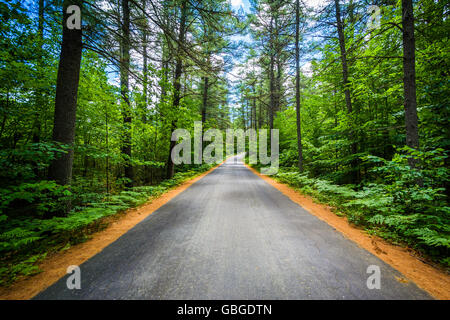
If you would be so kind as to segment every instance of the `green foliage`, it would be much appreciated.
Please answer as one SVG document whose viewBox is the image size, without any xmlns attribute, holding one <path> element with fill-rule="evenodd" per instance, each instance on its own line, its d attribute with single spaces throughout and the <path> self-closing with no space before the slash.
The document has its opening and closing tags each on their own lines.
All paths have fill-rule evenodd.
<svg viewBox="0 0 450 320">
<path fill-rule="evenodd" d="M 5 266 L 0 266 L 0 286 L 4 286 L 10 284 L 20 276 L 29 276 L 34 275 L 41 272 L 40 268 L 35 264 L 45 258 L 46 253 L 42 253 L 44 254 L 39 254 L 31 256 L 28 258 L 18 263 Z"/>
<path fill-rule="evenodd" d="M 40 171 L 45 169 L 49 166 L 51 161 L 62 154 L 67 152 L 68 146 L 46 142 L 42 142 L 40 143 L 30 143 L 14 148 L 4 148 L 0 150 L 0 166 L 2 170 L 0 173 L 0 186 L 9 186 L 15 183 L 16 185 L 22 181 L 28 181 L 37 179 L 36 170 Z"/>
<path fill-rule="evenodd" d="M 11 282 L 19 275 L 31 275 L 39 271 L 35 263 L 52 247 L 64 244 L 76 243 L 85 239 L 91 227 L 100 223 L 102 218 L 122 212 L 129 208 L 135 207 L 148 201 L 151 197 L 156 197 L 198 174 L 211 168 L 211 165 L 204 164 L 192 168 L 188 171 L 176 173 L 172 179 L 168 179 L 155 186 L 140 186 L 111 195 L 101 194 L 100 198 L 90 195 L 85 195 L 86 202 L 80 203 L 67 216 L 61 217 L 54 216 L 50 218 L 41 217 L 37 218 L 21 216 L 17 218 L 5 215 L 0 215 L 0 253 L 3 257 L 0 261 L 0 286 Z M 31 185 L 19 185 L 17 191 L 2 195 L 1 205 L 6 208 L 14 200 L 19 199 L 37 203 L 42 212 L 49 212 L 57 195 L 60 200 L 62 195 L 69 190 L 50 181 L 42 181 Z M 47 193 L 52 197 L 45 198 L 41 195 Z"/>
<path fill-rule="evenodd" d="M 29 215 L 36 215 L 41 216 L 47 213 L 57 212 L 62 208 L 64 201 L 72 195 L 67 186 L 62 186 L 57 184 L 53 181 L 42 180 L 35 183 L 23 183 L 17 186 L 13 186 L 4 189 L 0 189 L 0 213 L 5 212 L 11 217 L 22 214 L 24 210 L 28 212 Z"/>
</svg>

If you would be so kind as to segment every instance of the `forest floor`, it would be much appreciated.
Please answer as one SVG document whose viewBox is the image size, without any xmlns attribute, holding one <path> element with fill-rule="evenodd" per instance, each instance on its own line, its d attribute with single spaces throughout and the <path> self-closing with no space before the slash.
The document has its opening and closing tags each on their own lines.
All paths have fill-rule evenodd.
<svg viewBox="0 0 450 320">
<path fill-rule="evenodd" d="M 436 299 L 450 299 L 450 278 L 446 273 L 423 262 L 411 250 L 390 244 L 349 224 L 345 218 L 337 216 L 329 206 L 317 203 L 311 198 L 250 168 L 228 163 L 217 170 L 212 169 L 136 209 L 129 210 L 122 218 L 111 223 L 108 228 L 93 235 L 90 240 L 48 257 L 40 264 L 41 273 L 18 281 L 8 288 L 0 288 L 0 299 L 30 299 L 40 292 L 37 298 L 69 299 L 86 298 L 168 298 L 278 298 L 307 299 L 311 298 L 402 299 L 427 298 L 420 287 Z M 82 265 L 82 276 L 88 274 L 89 279 L 83 281 L 82 290 L 66 290 L 65 283 L 67 265 Z M 368 290 L 366 286 L 366 267 L 371 264 L 380 265 L 382 272 L 382 290 Z M 150 215 L 157 210 L 157 215 Z"/>
</svg>

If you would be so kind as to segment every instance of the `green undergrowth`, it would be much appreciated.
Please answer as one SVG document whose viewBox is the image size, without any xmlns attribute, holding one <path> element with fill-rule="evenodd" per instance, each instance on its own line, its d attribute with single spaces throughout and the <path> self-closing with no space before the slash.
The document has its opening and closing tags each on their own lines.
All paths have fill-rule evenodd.
<svg viewBox="0 0 450 320">
<path fill-rule="evenodd" d="M 35 185 L 22 185 L 20 189 L 6 191 L 1 193 L 3 209 L 0 213 L 0 286 L 7 286 L 14 282 L 18 277 L 31 275 L 41 272 L 37 265 L 48 253 L 67 249 L 71 246 L 85 241 L 94 233 L 103 229 L 108 225 L 107 217 L 117 216 L 129 209 L 143 204 L 151 199 L 155 198 L 186 181 L 209 169 L 213 166 L 205 164 L 182 172 L 177 172 L 172 179 L 165 180 L 157 185 L 136 187 L 113 194 L 97 193 L 90 194 L 86 193 L 76 194 L 51 182 L 40 182 Z M 59 196 L 64 194 L 68 197 L 77 198 L 77 203 L 66 217 L 55 216 L 49 217 L 45 216 L 46 209 L 56 207 L 52 196 Z M 34 214 L 29 217 L 20 216 L 16 217 L 8 215 L 8 204 L 18 200 L 28 202 L 32 204 L 37 203 L 44 208 L 28 207 L 34 209 Z M 44 213 L 36 216 L 40 209 Z M 43 201 L 44 197 L 48 201 Z"/>
</svg>

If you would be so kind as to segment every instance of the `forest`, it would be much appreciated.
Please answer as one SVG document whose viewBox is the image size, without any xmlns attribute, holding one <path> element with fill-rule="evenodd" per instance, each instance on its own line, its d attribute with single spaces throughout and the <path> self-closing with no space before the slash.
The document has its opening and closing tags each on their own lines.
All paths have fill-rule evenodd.
<svg viewBox="0 0 450 320">
<path fill-rule="evenodd" d="M 7 286 L 19 278 L 40 272 L 37 264 L 49 253 L 67 249 L 105 227 L 110 218 L 142 204 L 193 177 L 212 168 L 214 164 L 175 164 L 170 157 L 176 143 L 170 136 L 177 127 L 194 131 L 194 121 L 201 121 L 203 129 L 254 128 L 258 133 L 270 129 L 279 129 L 279 171 L 274 178 L 334 208 L 335 213 L 368 232 L 396 244 L 411 248 L 423 259 L 447 269 L 450 265 L 450 213 L 449 198 L 450 90 L 449 2 L 437 0 L 248 0 L 25 0 L 0 0 L 0 285 Z"/>
</svg>

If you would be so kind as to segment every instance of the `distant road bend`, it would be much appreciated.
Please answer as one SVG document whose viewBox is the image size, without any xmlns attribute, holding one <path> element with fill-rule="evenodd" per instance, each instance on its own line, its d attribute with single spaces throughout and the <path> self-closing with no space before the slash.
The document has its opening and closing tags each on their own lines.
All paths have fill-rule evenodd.
<svg viewBox="0 0 450 320">
<path fill-rule="evenodd" d="M 245 167 L 239 156 L 229 160 L 167 203 L 102 251 L 81 265 L 81 289 L 67 290 L 65 277 L 37 295 L 34 299 L 431 299 L 429 295 L 412 283 L 401 283 L 395 279 L 401 276 L 396 270 L 343 236 L 331 227 L 306 211 Z M 369 289 L 366 284 L 368 276 L 367 269 L 370 265 L 379 266 L 381 271 L 381 289 Z"/>
</svg>

